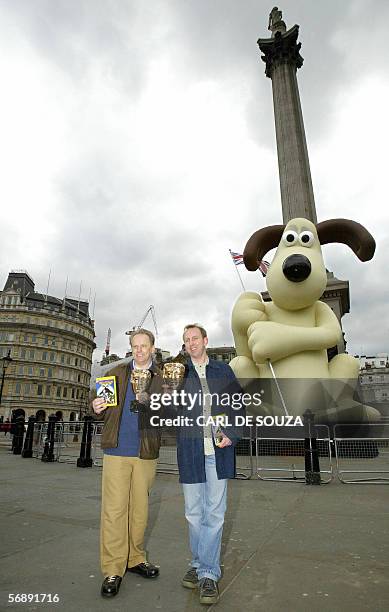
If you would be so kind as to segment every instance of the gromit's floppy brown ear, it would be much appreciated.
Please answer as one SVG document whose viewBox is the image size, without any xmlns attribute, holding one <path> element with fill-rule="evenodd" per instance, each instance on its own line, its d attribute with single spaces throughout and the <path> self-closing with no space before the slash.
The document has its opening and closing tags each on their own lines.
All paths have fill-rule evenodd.
<svg viewBox="0 0 389 612">
<path fill-rule="evenodd" d="M 244 263 L 246 268 L 251 271 L 257 270 L 260 262 L 268 251 L 278 246 L 279 243 L 285 228 L 285 225 L 275 225 L 271 226 L 268 226 L 256 231 L 250 238 L 246 244 L 243 255 Z"/>
<path fill-rule="evenodd" d="M 373 237 L 364 226 L 354 221 L 345 219 L 332 219 L 319 223 L 316 227 L 320 243 L 321 245 L 332 243 L 343 243 L 350 247 L 356 255 L 362 261 L 366 261 L 371 260 L 374 254 L 376 244 Z"/>
</svg>

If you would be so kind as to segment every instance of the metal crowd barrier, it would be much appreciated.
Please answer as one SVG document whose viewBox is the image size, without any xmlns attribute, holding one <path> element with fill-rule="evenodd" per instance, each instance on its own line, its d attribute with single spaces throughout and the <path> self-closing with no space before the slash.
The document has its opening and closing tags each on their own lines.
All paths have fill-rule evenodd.
<svg viewBox="0 0 389 612">
<path fill-rule="evenodd" d="M 362 425 L 351 424 L 347 425 L 335 425 L 334 430 L 334 441 L 338 479 L 343 483 L 350 484 L 389 484 L 389 424 L 384 421 L 382 423 Z"/>
<path fill-rule="evenodd" d="M 246 433 L 239 441 L 236 446 L 236 478 L 245 480 L 253 478 L 254 473 L 253 448 L 254 443 L 253 432 L 253 427 L 249 426 Z"/>
<path fill-rule="evenodd" d="M 102 467 L 103 461 L 103 452 L 100 443 L 104 424 L 101 420 L 93 423 L 92 444 L 92 455 L 93 465 L 98 467 Z"/>
<path fill-rule="evenodd" d="M 304 482 L 308 484 L 327 484 L 333 479 L 334 473 L 331 448 L 332 442 L 329 427 L 325 425 L 312 425 L 313 439 L 306 437 L 307 431 L 294 427 L 264 427 L 249 428 L 236 447 L 237 478 L 249 479 L 255 476 L 260 480 L 269 481 Z M 335 451 L 337 477 L 342 483 L 377 484 L 389 484 L 389 423 L 385 420 L 376 424 L 364 424 L 336 425 L 333 429 L 333 444 Z M 80 455 L 84 422 L 55 422 L 52 448 L 48 452 L 49 432 L 49 424 L 45 422 L 34 422 L 32 440 L 32 451 L 28 456 L 49 461 L 77 463 Z M 178 474 L 175 435 L 170 432 L 162 432 L 162 443 L 156 470 L 161 473 Z M 92 425 L 92 439 L 91 458 L 94 466 L 101 467 L 103 455 L 100 445 L 103 426 L 102 421 L 94 421 Z M 311 460 L 311 468 L 307 467 L 307 454 L 315 452 L 315 468 Z M 318 482 L 312 482 L 307 478 L 312 475 L 318 477 Z"/>
<path fill-rule="evenodd" d="M 55 423 L 54 442 L 54 461 L 72 463 L 76 463 L 80 453 L 80 443 L 82 435 L 82 431 L 83 423 L 74 421 L 66 422 L 59 421 Z M 47 440 L 48 432 L 48 422 L 35 422 L 34 427 L 32 450 L 32 456 L 41 460 Z"/>
<path fill-rule="evenodd" d="M 162 473 L 174 474 L 178 474 L 177 452 L 176 437 L 175 435 L 168 431 L 162 433 L 161 446 L 159 452 L 159 457 L 157 461 L 157 472 Z"/>
<path fill-rule="evenodd" d="M 258 479 L 266 481 L 306 482 L 306 458 L 307 448 L 305 434 L 296 427 L 257 427 L 255 435 L 256 474 Z M 333 470 L 331 454 L 331 443 L 329 427 L 325 425 L 312 425 L 315 434 L 317 453 L 319 464 L 320 482 L 327 485 L 333 478 Z"/>
<path fill-rule="evenodd" d="M 174 473 L 178 474 L 177 455 L 176 448 L 176 437 L 169 434 L 162 436 L 162 442 L 157 463 L 157 472 L 164 473 Z M 102 467 L 103 461 L 103 452 L 100 445 L 103 426 L 103 422 L 95 422 L 94 425 L 92 441 L 92 452 L 93 466 Z"/>
<path fill-rule="evenodd" d="M 35 458 L 41 459 L 44 451 L 44 448 L 48 438 L 48 429 L 49 425 L 48 422 L 39 422 L 39 421 L 34 424 L 34 428 L 32 450 L 32 457 Z M 54 446 L 54 457 L 57 462 L 58 459 L 58 446 L 56 443 Z"/>
</svg>

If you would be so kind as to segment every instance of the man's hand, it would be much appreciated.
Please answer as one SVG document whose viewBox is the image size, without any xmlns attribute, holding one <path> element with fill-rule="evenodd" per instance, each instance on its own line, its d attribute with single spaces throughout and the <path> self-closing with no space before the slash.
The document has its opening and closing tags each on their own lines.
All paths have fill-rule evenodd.
<svg viewBox="0 0 389 612">
<path fill-rule="evenodd" d="M 143 405 L 147 405 L 149 401 L 150 397 L 150 395 L 146 392 L 144 391 L 136 394 L 136 399 Z"/>
<path fill-rule="evenodd" d="M 99 397 L 100 398 L 95 398 L 92 403 L 92 405 L 93 409 L 96 414 L 100 414 L 102 412 L 107 408 L 107 405 L 103 398 Z"/>
<path fill-rule="evenodd" d="M 220 443 L 217 444 L 218 448 L 223 448 L 232 445 L 232 441 L 222 432 L 222 435 L 223 437 Z"/>
</svg>

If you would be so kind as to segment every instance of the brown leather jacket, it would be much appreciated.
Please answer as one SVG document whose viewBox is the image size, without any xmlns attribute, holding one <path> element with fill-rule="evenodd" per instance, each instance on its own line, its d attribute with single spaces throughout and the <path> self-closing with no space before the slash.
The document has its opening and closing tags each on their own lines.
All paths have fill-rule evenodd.
<svg viewBox="0 0 389 612">
<path fill-rule="evenodd" d="M 118 406 L 114 407 L 109 407 L 101 413 L 99 415 L 95 414 L 91 404 L 91 410 L 95 420 L 104 420 L 104 426 L 101 441 L 101 448 L 116 448 L 118 444 L 119 427 L 129 378 L 131 369 L 131 363 L 115 366 L 104 375 L 111 376 L 116 376 L 116 381 L 118 401 Z M 161 431 L 159 427 L 151 427 L 149 423 L 149 417 L 153 412 L 146 406 L 146 410 L 139 412 L 138 426 L 140 437 L 140 444 L 139 457 L 142 459 L 157 459 L 159 455 L 159 451 L 161 440 Z M 160 371 L 154 364 L 150 369 L 154 373 L 148 392 L 149 394 L 162 392 L 162 376 Z M 96 396 L 96 391 L 91 391 L 91 403 Z"/>
</svg>

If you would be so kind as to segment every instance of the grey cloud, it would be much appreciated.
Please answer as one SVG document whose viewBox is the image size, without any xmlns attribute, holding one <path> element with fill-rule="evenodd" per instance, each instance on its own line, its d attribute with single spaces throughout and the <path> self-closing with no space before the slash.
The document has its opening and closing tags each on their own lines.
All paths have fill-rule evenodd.
<svg viewBox="0 0 389 612">
<path fill-rule="evenodd" d="M 71 280 L 71 293 L 78 293 L 79 281 L 83 281 L 83 297 L 87 297 L 90 285 L 97 294 L 95 319 L 99 358 L 104 347 L 107 328 L 112 327 L 112 350 L 123 354 L 128 341 L 123 332 L 131 324 L 136 325 L 150 303 L 155 304 L 162 346 L 179 350 L 182 324 L 198 319 L 210 328 L 211 345 L 231 343 L 230 310 L 241 289 L 226 249 L 242 250 L 249 236 L 260 227 L 282 221 L 270 80 L 266 78 L 256 40 L 268 36 L 267 21 L 272 4 L 257 1 L 213 0 L 145 2 L 89 0 L 70 2 L 63 0 L 1 2 L 0 9 L 13 18 L 16 29 L 69 86 L 86 98 L 96 77 L 118 94 L 118 108 L 138 103 L 154 61 L 167 59 L 184 92 L 189 85 L 208 80 L 214 81 L 247 100 L 241 107 L 248 129 L 248 138 L 256 143 L 259 157 L 264 148 L 274 154 L 273 175 L 265 176 L 258 161 L 257 182 L 248 201 L 237 201 L 235 210 L 225 210 L 222 201 L 207 202 L 207 184 L 203 185 L 204 202 L 195 211 L 185 206 L 190 187 L 173 167 L 171 176 L 157 178 L 151 164 L 125 161 L 127 134 L 122 138 L 119 125 L 111 126 L 89 99 L 87 109 L 80 103 L 70 121 L 69 147 L 71 162 L 59 172 L 56 185 L 59 207 L 52 212 L 55 237 L 52 249 L 39 260 L 25 263 L 34 278 L 41 278 L 40 290 L 44 290 L 50 265 L 54 266 L 53 294 L 62 295 L 67 274 Z M 333 0 L 321 3 L 304 0 L 284 0 L 281 6 L 288 26 L 299 23 L 304 66 L 298 73 L 309 150 L 323 142 L 334 117 L 337 93 L 373 69 L 381 71 L 387 60 L 386 33 L 388 6 L 385 2 L 343 3 Z M 328 252 L 334 273 L 351 281 L 352 312 L 344 321 L 350 347 L 359 352 L 358 343 L 363 342 L 367 350 L 385 350 L 388 344 L 385 322 L 388 293 L 383 281 L 389 243 L 381 242 L 374 262 L 365 267 L 337 250 Z M 89 144 L 87 131 L 78 133 L 86 116 L 96 113 L 94 128 L 98 136 Z M 11 225 L 0 246 L 5 257 L 17 240 L 17 233 Z M 263 289 L 261 277 L 241 271 L 248 288 Z M 210 224 L 207 213 L 217 212 L 214 228 Z M 188 164 L 187 174 L 198 172 Z M 36 240 L 47 241 L 47 236 L 37 235 Z M 204 148 L 210 136 L 204 133 Z M 354 44 L 352 58 L 347 51 Z M 201 185 L 203 177 L 195 175 Z M 374 50 L 369 54 L 370 40 Z"/>
</svg>

